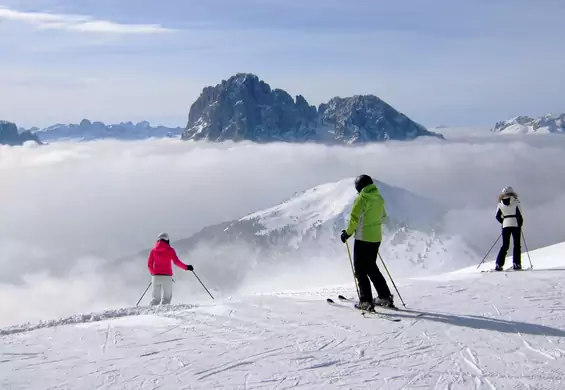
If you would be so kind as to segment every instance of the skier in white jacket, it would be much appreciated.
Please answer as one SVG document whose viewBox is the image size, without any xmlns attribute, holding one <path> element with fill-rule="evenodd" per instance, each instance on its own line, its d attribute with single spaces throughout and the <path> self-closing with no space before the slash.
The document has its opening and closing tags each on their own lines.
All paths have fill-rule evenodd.
<svg viewBox="0 0 565 390">
<path fill-rule="evenodd" d="M 521 230 L 523 223 L 523 213 L 516 193 L 511 186 L 504 188 L 499 196 L 499 201 L 497 209 L 496 218 L 502 225 L 502 244 L 497 257 L 495 271 L 502 271 L 505 262 L 505 258 L 510 245 L 510 238 L 512 235 L 513 243 L 513 269 L 517 270 L 521 270 Z"/>
</svg>

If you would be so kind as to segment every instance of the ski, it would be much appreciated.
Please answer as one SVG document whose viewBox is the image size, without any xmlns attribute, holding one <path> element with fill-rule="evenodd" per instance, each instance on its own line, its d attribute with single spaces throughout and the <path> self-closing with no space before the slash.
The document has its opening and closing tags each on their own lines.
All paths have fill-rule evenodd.
<svg viewBox="0 0 565 390">
<path fill-rule="evenodd" d="M 507 272 L 518 272 L 530 270 L 532 269 L 531 267 L 525 268 L 518 270 L 513 269 L 512 267 L 509 267 L 501 271 L 497 271 L 493 269 L 483 270 L 481 270 L 481 273 L 490 273 Z"/>
<path fill-rule="evenodd" d="M 398 318 L 388 317 L 385 313 L 380 313 L 376 311 L 372 310 L 366 310 L 360 309 L 356 307 L 352 304 L 351 305 L 347 304 L 340 304 L 336 303 L 333 299 L 327 297 L 326 301 L 331 305 L 338 307 L 353 309 L 361 312 L 361 313 L 366 319 L 365 315 L 373 316 L 377 317 L 394 322 L 398 322 L 402 321 Z M 341 299 L 340 299 L 341 301 L 345 301 Z M 345 299 L 346 302 L 348 300 L 346 299 Z M 351 302 L 350 300 L 348 303 Z"/>
</svg>

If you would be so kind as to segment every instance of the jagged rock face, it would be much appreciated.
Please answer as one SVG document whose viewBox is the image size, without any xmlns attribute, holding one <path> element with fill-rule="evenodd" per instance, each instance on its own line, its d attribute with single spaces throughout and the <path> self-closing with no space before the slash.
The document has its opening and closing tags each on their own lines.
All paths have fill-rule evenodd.
<svg viewBox="0 0 565 390">
<path fill-rule="evenodd" d="M 4 121 L 0 121 L 0 144 L 5 144 L 13 146 L 20 145 L 27 141 L 33 141 L 41 145 L 41 143 L 38 137 L 29 131 L 24 131 L 20 133 L 17 128 L 16 124 L 10 122 Z"/>
<path fill-rule="evenodd" d="M 308 104 L 304 96 L 298 95 L 295 100 L 286 92 L 280 89 L 273 89 L 253 74 L 240 73 L 213 87 L 205 87 L 200 96 L 191 107 L 187 126 L 181 137 L 185 140 L 234 141 L 248 140 L 258 142 L 282 141 L 344 143 L 356 143 L 388 140 L 408 140 L 422 135 L 443 137 L 428 131 L 373 95 L 344 98 L 337 97 L 317 108 Z"/>
<path fill-rule="evenodd" d="M 271 90 L 270 86 L 253 75 L 239 74 L 214 87 L 205 87 L 198 100 L 190 108 L 188 125 L 181 139 L 207 139 L 211 141 L 239 140 L 250 140 L 260 142 L 265 142 L 277 140 L 292 140 L 297 137 L 310 137 L 314 134 L 316 115 L 315 107 L 309 106 L 304 98 L 298 99 L 295 103 L 291 96 L 283 90 L 277 89 Z"/>
<path fill-rule="evenodd" d="M 348 143 L 370 142 L 392 140 L 410 140 L 422 136 L 442 136 L 428 131 L 422 126 L 414 122 L 374 95 L 359 95 L 347 98 L 335 97 L 326 104 L 320 105 L 319 112 L 322 125 L 329 126 L 336 139 Z"/>
<path fill-rule="evenodd" d="M 535 133 L 561 133 L 565 132 L 565 113 L 557 116 L 551 115 L 547 115 L 538 118 L 534 118 L 527 116 L 519 116 L 506 121 L 497 122 L 492 130 L 492 132 L 521 134 L 534 132 Z"/>
</svg>

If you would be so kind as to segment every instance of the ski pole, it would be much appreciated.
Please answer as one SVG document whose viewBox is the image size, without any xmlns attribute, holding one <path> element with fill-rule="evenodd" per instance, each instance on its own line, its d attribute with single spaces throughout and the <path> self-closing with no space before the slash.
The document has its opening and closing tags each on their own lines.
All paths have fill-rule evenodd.
<svg viewBox="0 0 565 390">
<path fill-rule="evenodd" d="M 529 253 L 529 250 L 528 250 L 525 238 L 523 231 L 522 232 L 522 238 L 524 242 L 524 244 L 528 257 L 531 269 L 533 269 L 533 267 Z"/>
<path fill-rule="evenodd" d="M 379 256 L 384 267 L 399 297 L 404 307 L 406 307 L 406 305 L 403 300 L 398 290 L 390 273 L 380 253 L 378 253 Z"/>
<path fill-rule="evenodd" d="M 347 240 L 345 243 L 347 248 L 349 259 L 351 267 L 354 280 L 358 296 L 358 297 L 360 301 L 360 294 L 357 281 L 354 270 L 350 249 Z"/>
<path fill-rule="evenodd" d="M 194 271 L 192 271 L 193 273 L 200 283 L 212 298 L 213 299 L 215 298 L 212 295 L 205 286 L 200 279 L 196 274 Z"/>
<path fill-rule="evenodd" d="M 479 268 L 486 259 L 491 250 L 492 250 L 499 240 L 502 234 L 500 234 L 495 242 L 484 257 L 477 267 L 477 269 Z"/>
<path fill-rule="evenodd" d="M 136 305 L 136 307 L 138 306 L 141 301 L 148 290 L 152 283 L 151 281 L 148 286 L 139 300 Z"/>
</svg>

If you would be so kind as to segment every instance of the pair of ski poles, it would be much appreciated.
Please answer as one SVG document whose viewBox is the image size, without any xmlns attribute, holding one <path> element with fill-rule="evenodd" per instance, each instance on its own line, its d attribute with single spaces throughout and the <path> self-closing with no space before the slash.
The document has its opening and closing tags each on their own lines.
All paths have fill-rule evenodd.
<svg viewBox="0 0 565 390">
<path fill-rule="evenodd" d="M 347 241 L 345 242 L 347 249 L 350 263 L 353 275 L 354 280 L 356 287 L 358 296 L 360 299 L 360 293 L 357 281 L 357 277 L 356 279 L 355 274 L 351 253 L 350 248 L 348 243 Z M 380 253 L 378 253 L 378 255 L 391 281 L 404 307 L 406 307 L 406 306 L 399 292 L 389 271 Z"/>
<path fill-rule="evenodd" d="M 488 251 L 482 260 L 477 267 L 477 269 L 481 266 L 488 256 L 491 251 L 500 239 L 502 235 L 502 232 L 498 237 L 494 244 L 492 246 Z M 523 231 L 521 233 L 522 237 L 530 265 L 531 269 L 533 269 L 533 267 L 528 249 Z"/>
<path fill-rule="evenodd" d="M 198 280 L 202 286 L 207 292 L 211 297 L 213 300 L 214 298 L 212 295 L 193 270 L 192 272 Z M 153 282 L 150 282 L 143 294 L 137 303 L 136 305 L 137 307 L 145 295 L 152 283 Z"/>
</svg>

